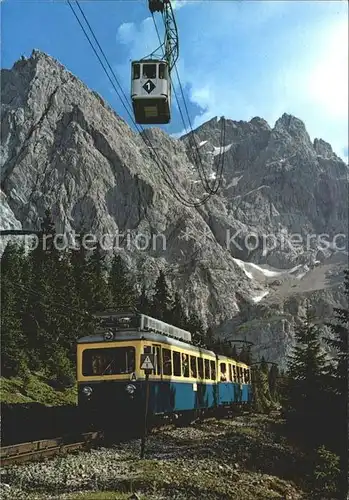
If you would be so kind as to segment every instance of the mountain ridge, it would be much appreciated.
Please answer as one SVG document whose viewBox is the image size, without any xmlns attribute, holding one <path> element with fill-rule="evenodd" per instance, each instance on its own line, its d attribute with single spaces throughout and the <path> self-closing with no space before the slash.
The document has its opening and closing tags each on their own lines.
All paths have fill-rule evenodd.
<svg viewBox="0 0 349 500">
<path fill-rule="evenodd" d="M 50 56 L 34 49 L 31 58 L 19 60 L 10 70 L 1 70 L 2 101 L 1 108 L 2 134 L 1 146 L 2 168 L 2 228 L 20 226 L 26 229 L 38 229 L 45 209 L 51 209 L 57 232 L 87 231 L 97 234 L 128 232 L 135 238 L 140 234 L 151 239 L 154 235 L 165 236 L 166 248 L 148 248 L 142 252 L 133 241 L 128 249 L 120 249 L 139 281 L 153 283 L 161 267 L 167 272 L 171 288 L 181 290 L 185 307 L 195 309 L 207 324 L 212 324 L 226 337 L 232 323 L 249 324 L 242 319 L 248 310 L 252 318 L 259 315 L 259 304 L 268 303 L 269 308 L 280 302 L 269 298 L 281 295 L 281 301 L 297 295 L 299 306 L 294 314 L 277 309 L 277 325 L 263 326 L 265 339 L 277 337 L 280 341 L 280 347 L 259 351 L 274 360 L 284 358 L 292 344 L 292 332 L 302 310 L 307 292 L 299 285 L 320 267 L 339 276 L 345 266 L 348 218 L 347 207 L 348 167 L 333 151 L 331 145 L 322 139 L 311 141 L 302 120 L 284 113 L 271 128 L 263 118 L 255 117 L 248 122 L 225 119 L 225 148 L 220 148 L 221 121 L 214 117 L 193 131 L 207 177 L 213 181 L 218 159 L 224 157 L 224 173 L 220 192 L 198 208 L 185 207 L 179 202 L 141 137 L 97 94 Z M 146 134 L 156 149 L 158 160 L 176 187 L 187 200 L 201 199 L 205 193 L 193 163 L 195 158 L 188 134 L 177 140 L 167 135 L 162 129 L 147 129 Z M 289 271 L 298 266 L 299 277 L 284 275 L 280 285 L 265 281 L 260 270 L 251 278 L 245 270 L 248 263 L 270 270 Z M 321 300 L 317 297 L 315 303 L 339 304 L 342 299 L 337 290 L 341 285 L 335 279 L 332 287 L 320 287 Z M 308 235 L 317 236 L 325 231 L 328 235 L 329 246 L 322 248 L 318 241 L 307 242 Z M 334 237 L 343 233 L 340 250 L 334 248 Z M 276 249 L 265 245 L 267 236 L 276 244 Z M 256 340 L 259 336 L 252 327 L 248 336 Z M 298 247 L 291 242 L 295 234 L 299 235 Z M 245 242 L 255 239 L 256 249 Z M 297 293 L 291 294 L 295 279 Z M 287 327 L 280 327 L 281 321 L 287 321 Z"/>
</svg>

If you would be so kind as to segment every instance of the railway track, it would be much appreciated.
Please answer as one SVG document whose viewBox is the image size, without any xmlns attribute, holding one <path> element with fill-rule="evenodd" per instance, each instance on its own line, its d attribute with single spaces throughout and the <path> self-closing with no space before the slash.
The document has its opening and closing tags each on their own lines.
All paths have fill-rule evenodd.
<svg viewBox="0 0 349 500">
<path fill-rule="evenodd" d="M 101 431 L 96 431 L 82 434 L 77 438 L 67 437 L 63 437 L 16 444 L 9 446 L 0 447 L 0 466 L 10 465 L 46 458 L 52 457 L 59 454 L 63 454 L 78 450 L 89 449 L 93 444 L 97 444 L 103 440 L 105 434 Z"/>
</svg>

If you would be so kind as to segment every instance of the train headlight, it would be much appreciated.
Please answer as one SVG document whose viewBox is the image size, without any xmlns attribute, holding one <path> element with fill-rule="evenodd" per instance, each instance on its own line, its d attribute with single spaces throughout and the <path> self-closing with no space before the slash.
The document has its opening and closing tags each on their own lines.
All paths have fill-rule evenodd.
<svg viewBox="0 0 349 500">
<path fill-rule="evenodd" d="M 113 332 L 111 331 L 107 331 L 106 333 L 105 331 L 104 338 L 107 341 L 113 340 L 114 336 Z"/>
<path fill-rule="evenodd" d="M 89 386 L 85 386 L 82 391 L 85 396 L 89 397 L 92 393 L 93 391 L 91 387 Z"/>
<path fill-rule="evenodd" d="M 136 387 L 132 384 L 128 384 L 125 388 L 126 392 L 131 395 L 135 393 Z"/>
</svg>

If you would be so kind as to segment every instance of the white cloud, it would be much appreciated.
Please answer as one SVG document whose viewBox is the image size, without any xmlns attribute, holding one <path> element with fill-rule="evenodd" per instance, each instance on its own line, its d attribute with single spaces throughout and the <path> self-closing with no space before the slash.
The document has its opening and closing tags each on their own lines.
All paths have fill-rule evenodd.
<svg viewBox="0 0 349 500">
<path fill-rule="evenodd" d="M 119 42 L 124 44 L 131 43 L 133 40 L 136 33 L 136 27 L 134 23 L 124 23 L 119 26 L 119 27 L 117 31 L 117 37 Z"/>
<path fill-rule="evenodd" d="M 188 4 L 188 0 L 172 0 L 171 5 L 173 10 L 177 10 L 177 11 L 181 8 L 187 4 Z"/>
</svg>

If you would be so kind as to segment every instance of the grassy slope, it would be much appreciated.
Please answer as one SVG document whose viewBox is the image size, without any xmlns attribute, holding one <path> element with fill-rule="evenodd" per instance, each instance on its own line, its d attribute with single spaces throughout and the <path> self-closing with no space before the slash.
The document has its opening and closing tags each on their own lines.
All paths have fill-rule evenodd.
<svg viewBox="0 0 349 500">
<path fill-rule="evenodd" d="M 49 380 L 40 374 L 36 373 L 28 376 L 29 377 L 25 380 L 19 377 L 9 378 L 0 377 L 0 402 L 9 404 L 40 403 L 44 405 L 51 406 L 66 404 L 76 404 L 77 398 L 77 391 L 76 386 L 62 390 L 58 390 L 49 385 Z"/>
</svg>

